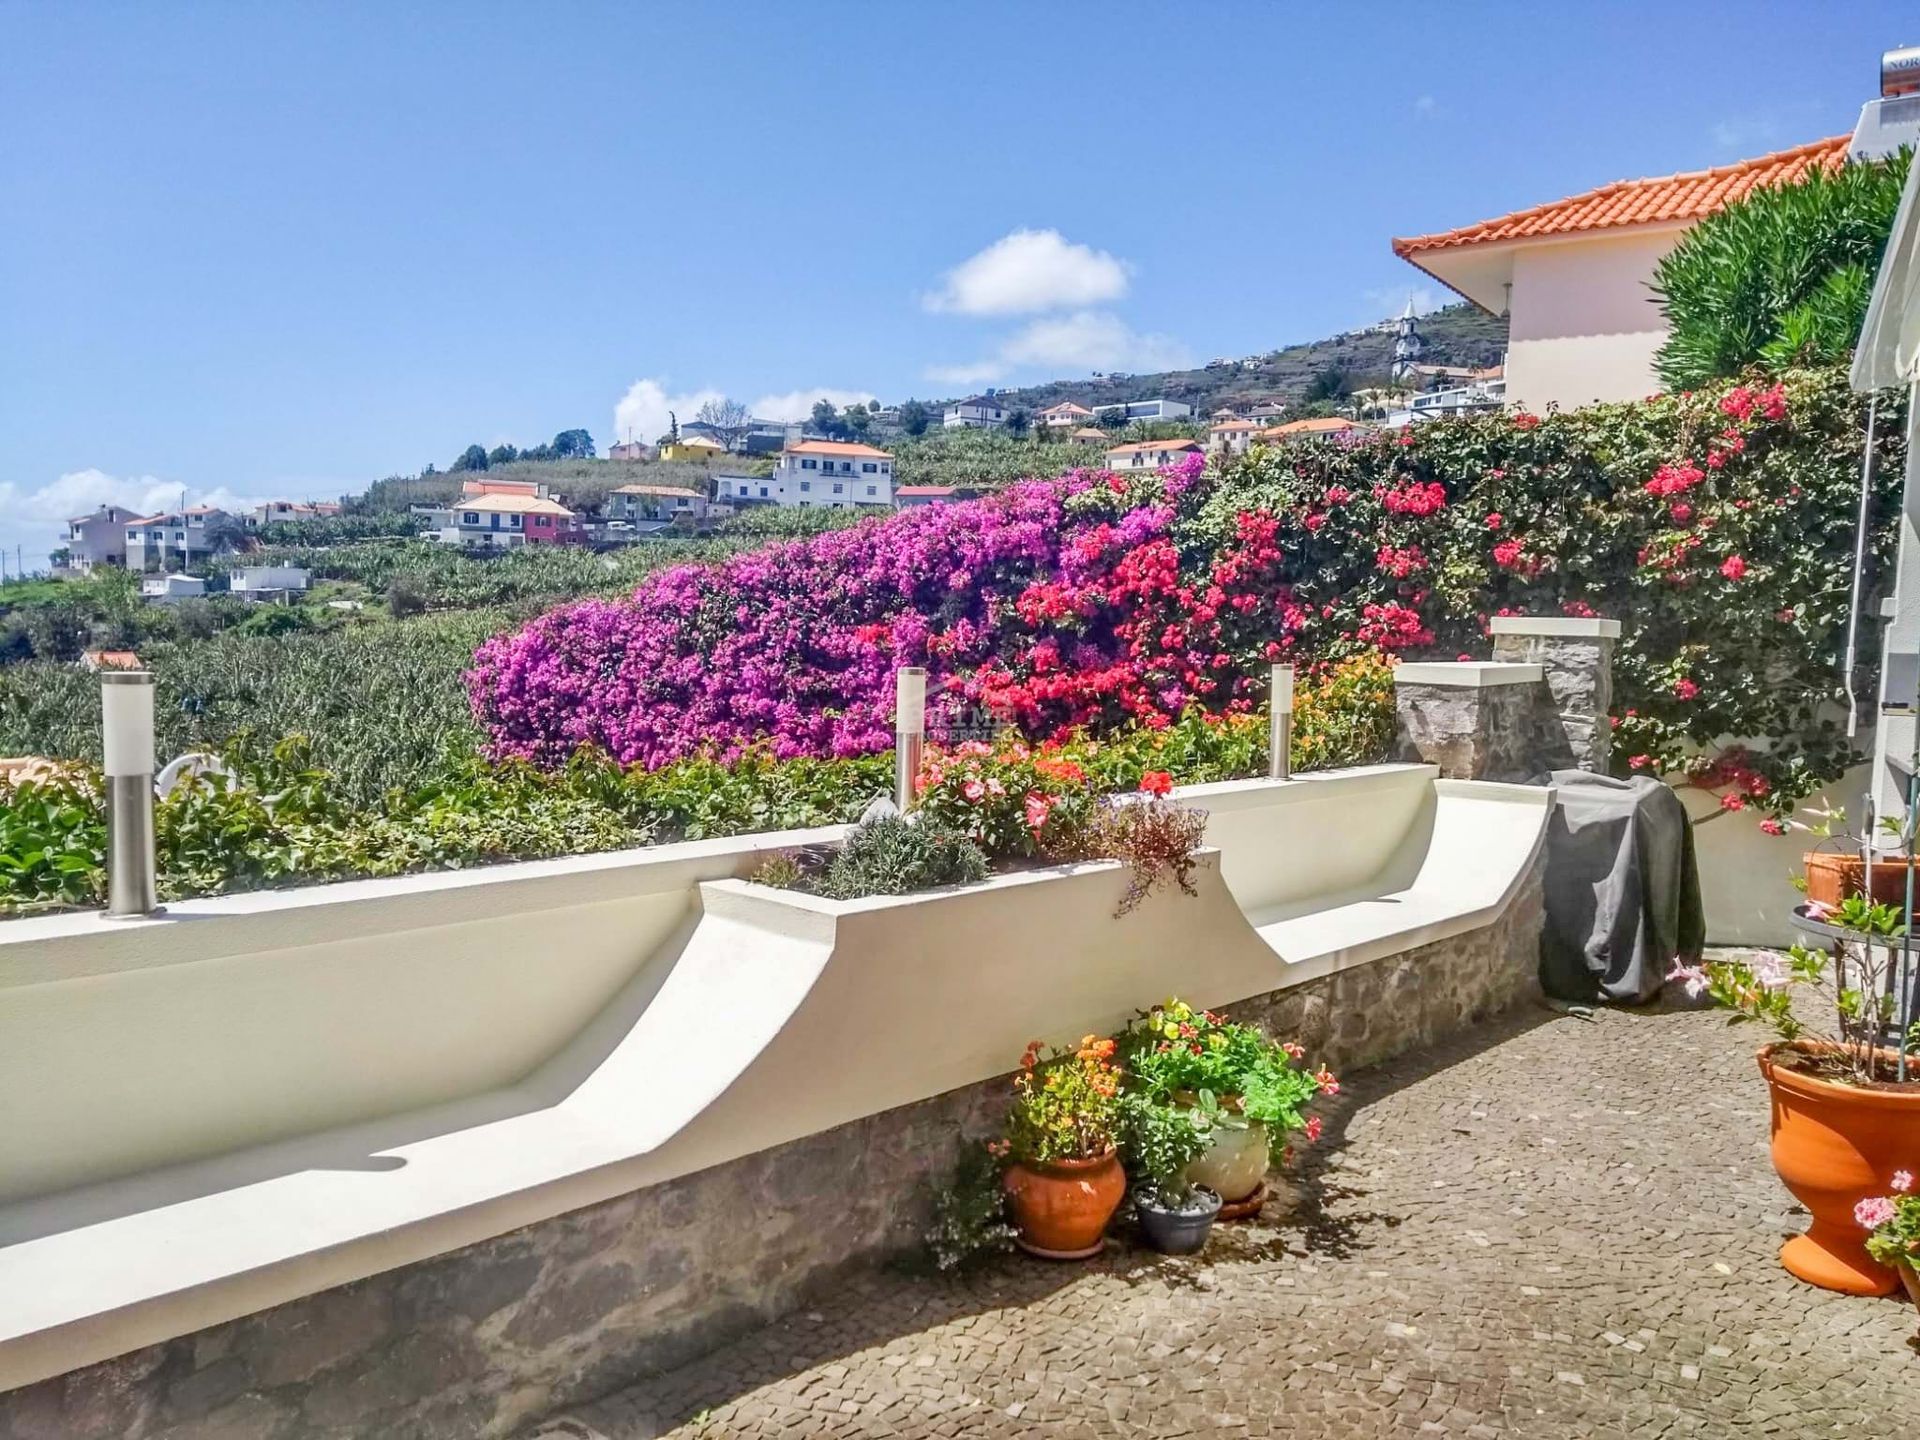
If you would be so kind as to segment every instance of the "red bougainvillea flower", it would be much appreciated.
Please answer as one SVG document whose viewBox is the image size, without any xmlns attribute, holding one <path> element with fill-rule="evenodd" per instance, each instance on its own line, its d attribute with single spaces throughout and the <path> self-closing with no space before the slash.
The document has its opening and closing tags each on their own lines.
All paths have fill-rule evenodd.
<svg viewBox="0 0 1920 1440">
<path fill-rule="evenodd" d="M 1507 539 L 1495 545 L 1492 551 L 1493 559 L 1502 569 L 1513 569 L 1518 565 L 1523 553 L 1523 545 L 1519 539 Z"/>
<path fill-rule="evenodd" d="M 1143 774 L 1140 783 L 1140 790 L 1146 793 L 1161 796 L 1168 794 L 1174 786 L 1171 774 L 1165 771 L 1148 771 Z"/>
<path fill-rule="evenodd" d="M 1537 428 L 1541 422 L 1540 417 L 1528 412 L 1519 412 L 1513 418 L 1512 422 L 1515 428 L 1524 431 Z"/>
<path fill-rule="evenodd" d="M 1499 530 L 1503 523 L 1503 515 L 1498 512 L 1491 512 L 1486 516 L 1485 523 L 1489 530 Z"/>
<path fill-rule="evenodd" d="M 1637 770 L 1643 769 L 1652 765 L 1653 761 L 1651 756 L 1643 753 L 1632 756 L 1628 761 L 1630 769 Z"/>
<path fill-rule="evenodd" d="M 1740 581 L 1747 572 L 1747 564 L 1741 556 L 1735 554 L 1727 557 L 1720 567 L 1720 574 L 1729 581 Z"/>
<path fill-rule="evenodd" d="M 1674 693 L 1681 701 L 1691 701 L 1699 694 L 1699 686 L 1689 678 L 1681 678 L 1674 686 Z"/>
</svg>

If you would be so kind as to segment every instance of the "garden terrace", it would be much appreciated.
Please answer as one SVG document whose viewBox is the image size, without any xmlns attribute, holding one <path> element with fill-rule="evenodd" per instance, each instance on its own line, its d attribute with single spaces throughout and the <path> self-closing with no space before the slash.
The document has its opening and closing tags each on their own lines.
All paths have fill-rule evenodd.
<svg viewBox="0 0 1920 1440">
<path fill-rule="evenodd" d="M 561 1403 L 602 1393 L 791 1307 L 808 1283 L 911 1241 L 928 1184 L 1002 1093 L 1001 1077 L 1030 1036 L 1119 1027 L 1140 1006 L 1176 990 L 1203 1004 L 1250 1003 L 1333 1063 L 1362 1063 L 1423 1045 L 1531 993 L 1547 789 L 1437 780 L 1433 766 L 1408 764 L 1199 787 L 1185 795 L 1212 812 L 1191 896 L 1164 890 L 1118 919 L 1129 876 L 1112 861 L 1031 869 L 924 895 L 837 902 L 745 882 L 769 853 L 837 838 L 838 830 L 763 835 L 508 867 L 190 901 L 157 918 L 108 927 L 92 914 L 19 920 L 0 932 L 0 1095 L 11 1150 L 0 1236 L 0 1385 L 0 1434 L 50 1418 L 57 1434 L 143 1437 L 214 1422 L 232 1404 L 259 1411 L 258 1434 L 502 1435 Z M 851 1160 L 867 1178 L 850 1192 L 841 1171 Z M 407 1339 L 367 1349 L 390 1324 Z"/>
<path fill-rule="evenodd" d="M 1151 1256 L 1116 1244 L 1089 1269 L 1008 1259 L 956 1280 L 871 1272 L 833 1290 L 777 1325 L 536 1429 L 539 1440 L 746 1440 L 766 1436 L 1279 1436 L 1352 1440 L 1411 1435 L 1483 1440 L 1511 1436 L 1595 1439 L 1898 1434 L 1920 1422 L 1920 1395 L 1908 1379 L 1911 1306 L 1839 1296 L 1794 1282 L 1773 1256 L 1781 1236 L 1804 1225 L 1766 1163 L 1767 1100 L 1753 1069 L 1753 1032 L 1681 1003 L 1581 1019 L 1530 1008 L 1349 1078 L 1299 1181 L 1253 1224 L 1217 1230 L 1203 1262 Z"/>
</svg>

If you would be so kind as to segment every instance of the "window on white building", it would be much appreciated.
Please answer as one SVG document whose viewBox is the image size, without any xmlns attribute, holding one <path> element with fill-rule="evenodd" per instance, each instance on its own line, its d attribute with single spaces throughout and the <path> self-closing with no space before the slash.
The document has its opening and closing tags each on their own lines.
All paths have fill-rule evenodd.
<svg viewBox="0 0 1920 1440">
<path fill-rule="evenodd" d="M 803 480 L 799 482 L 799 488 L 801 492 L 810 492 L 810 481 Z"/>
<path fill-rule="evenodd" d="M 868 485 L 866 488 L 866 494 L 870 497 L 877 496 L 877 487 L 874 485 Z"/>
<path fill-rule="evenodd" d="M 832 487 L 834 495 L 842 494 L 844 490 L 844 485 L 839 482 L 835 482 Z"/>
<path fill-rule="evenodd" d="M 462 518 L 462 523 L 469 525 L 477 525 L 481 522 L 478 514 L 474 512 L 466 512 Z"/>
</svg>

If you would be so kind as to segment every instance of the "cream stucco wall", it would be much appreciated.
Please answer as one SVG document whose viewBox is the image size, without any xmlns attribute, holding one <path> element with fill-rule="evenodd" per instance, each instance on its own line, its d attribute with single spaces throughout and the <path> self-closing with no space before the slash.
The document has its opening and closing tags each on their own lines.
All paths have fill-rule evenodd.
<svg viewBox="0 0 1920 1440">
<path fill-rule="evenodd" d="M 1683 232 L 1679 227 L 1637 231 L 1606 238 L 1581 238 L 1519 248 L 1513 253 L 1506 397 L 1509 403 L 1537 412 L 1554 403 L 1565 410 L 1593 402 L 1641 399 L 1661 388 L 1653 369 L 1652 358 L 1666 335 L 1666 324 L 1648 288 L 1656 264 Z"/>
</svg>

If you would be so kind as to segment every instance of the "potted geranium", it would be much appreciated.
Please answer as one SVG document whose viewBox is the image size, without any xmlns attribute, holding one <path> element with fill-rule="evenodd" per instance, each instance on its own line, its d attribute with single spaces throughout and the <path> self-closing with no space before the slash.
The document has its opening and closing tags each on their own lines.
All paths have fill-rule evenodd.
<svg viewBox="0 0 1920 1440">
<path fill-rule="evenodd" d="M 1855 1207 L 1855 1220 L 1869 1232 L 1866 1243 L 1868 1253 L 1895 1272 L 1916 1307 L 1920 1309 L 1920 1274 L 1915 1271 L 1920 1263 L 1920 1196 L 1913 1195 L 1915 1180 L 1911 1171 L 1903 1169 L 1892 1174 L 1888 1188 L 1895 1193 L 1863 1199 Z"/>
<path fill-rule="evenodd" d="M 1279 1161 L 1294 1131 L 1317 1139 L 1321 1122 L 1305 1113 L 1316 1096 L 1337 1093 L 1338 1081 L 1325 1067 L 1309 1071 L 1299 1045 L 1275 1042 L 1256 1027 L 1234 1022 L 1174 998 L 1137 1018 L 1119 1038 L 1129 1092 L 1161 1105 L 1203 1105 L 1211 1115 L 1208 1146 L 1187 1166 L 1187 1178 L 1220 1194 L 1228 1217 L 1258 1211 L 1269 1166 Z"/>
<path fill-rule="evenodd" d="M 1168 1254 L 1193 1254 L 1202 1249 L 1222 1206 L 1220 1194 L 1192 1179 L 1188 1167 L 1209 1149 L 1218 1108 L 1209 1095 L 1196 1104 L 1163 1103 L 1132 1092 L 1121 1097 L 1126 1168 L 1134 1178 L 1131 1196 L 1140 1231 L 1154 1248 Z"/>
<path fill-rule="evenodd" d="M 1881 1178 L 1911 1154 L 1920 1125 L 1920 1063 L 1903 1079 L 1902 1048 L 1913 1054 L 1915 1035 L 1898 1031 L 1893 980 L 1902 928 L 1898 910 L 1854 897 L 1834 907 L 1809 903 L 1805 913 L 1836 930 L 1832 954 L 1797 945 L 1784 955 L 1767 953 L 1676 967 L 1669 978 L 1684 981 L 1690 996 L 1706 995 L 1735 1012 L 1732 1019 L 1767 1022 L 1779 1038 L 1758 1052 L 1758 1065 L 1771 1090 L 1772 1158 L 1781 1180 L 1813 1217 L 1808 1231 L 1787 1241 L 1779 1255 L 1784 1266 L 1801 1280 L 1849 1294 L 1890 1294 L 1899 1281 L 1866 1249 L 1853 1213 L 1860 1202 L 1881 1194 Z M 1831 1030 L 1814 1029 L 1803 1019 L 1815 1006 L 1794 1006 L 1795 991 L 1811 988 L 1837 1019 Z"/>
<path fill-rule="evenodd" d="M 1126 1194 L 1126 1178 L 1118 1153 L 1120 1073 L 1115 1061 L 1116 1042 L 1088 1035 L 1073 1049 L 1048 1050 L 1037 1041 L 1029 1045 L 1013 1080 L 1014 1095 L 1004 1139 L 994 1146 L 995 1153 L 1008 1161 L 1004 1182 L 1020 1248 L 1046 1259 L 1083 1259 L 1099 1252 L 1107 1225 Z"/>
</svg>

